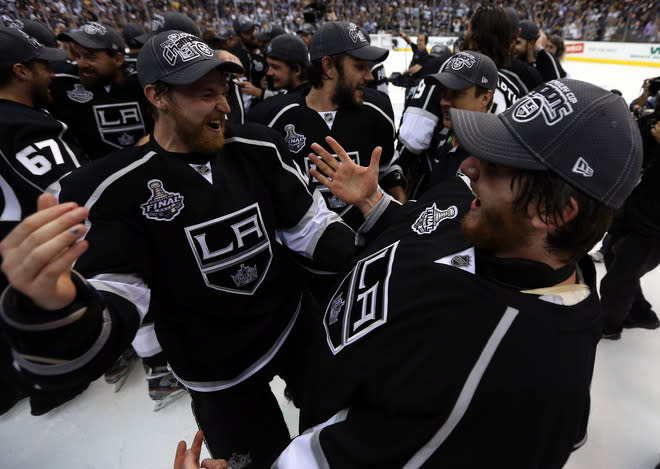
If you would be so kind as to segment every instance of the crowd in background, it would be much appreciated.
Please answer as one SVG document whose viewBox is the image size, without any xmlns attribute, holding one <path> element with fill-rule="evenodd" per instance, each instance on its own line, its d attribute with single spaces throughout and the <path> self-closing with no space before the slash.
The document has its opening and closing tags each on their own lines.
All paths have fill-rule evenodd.
<svg viewBox="0 0 660 469">
<path fill-rule="evenodd" d="M 409 33 L 424 32 L 439 36 L 460 34 L 467 27 L 467 20 L 482 1 L 472 0 L 359 0 L 303 1 L 187 0 L 56 0 L 9 0 L 0 5 L 0 14 L 12 17 L 31 18 L 49 25 L 53 30 L 77 26 L 87 21 L 98 21 L 119 28 L 128 21 L 139 24 L 148 30 L 152 12 L 173 10 L 183 12 L 195 20 L 202 28 L 213 29 L 223 26 L 230 26 L 233 19 L 242 14 L 248 15 L 258 24 L 265 26 L 277 24 L 292 32 L 296 32 L 305 21 L 312 17 L 319 23 L 336 19 L 353 21 L 371 33 L 404 31 Z M 658 2 L 653 0 L 643 2 L 627 0 L 539 0 L 531 2 L 518 0 L 505 2 L 503 6 L 514 6 L 523 18 L 533 19 L 546 34 L 557 34 L 569 40 L 655 42 L 660 40 L 660 22 Z"/>
</svg>

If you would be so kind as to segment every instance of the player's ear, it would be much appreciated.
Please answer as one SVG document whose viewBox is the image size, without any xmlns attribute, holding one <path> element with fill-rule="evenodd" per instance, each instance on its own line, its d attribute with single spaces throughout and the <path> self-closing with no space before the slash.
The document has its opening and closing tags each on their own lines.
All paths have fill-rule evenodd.
<svg viewBox="0 0 660 469">
<path fill-rule="evenodd" d="M 121 52 L 117 52 L 112 55 L 112 59 L 115 64 L 118 68 L 123 66 L 125 62 L 125 58 L 123 53 Z"/>
<path fill-rule="evenodd" d="M 23 80 L 27 79 L 28 75 L 30 71 L 28 67 L 25 64 L 21 63 L 17 63 L 12 66 L 12 69 L 15 76 L 20 79 Z"/>
<path fill-rule="evenodd" d="M 486 112 L 493 98 L 493 91 L 489 89 L 486 93 L 483 93 L 480 97 L 481 106 L 484 112 Z"/>
<path fill-rule="evenodd" d="M 336 69 L 335 58 L 328 56 L 323 56 L 321 63 L 323 71 L 323 75 L 329 79 L 334 79 L 336 73 Z"/>
<path fill-rule="evenodd" d="M 575 198 L 571 197 L 568 203 L 563 208 L 560 213 L 551 214 L 539 213 L 533 215 L 531 222 L 535 228 L 550 231 L 560 227 L 568 223 L 576 217 L 579 211 L 579 206 Z"/>
<path fill-rule="evenodd" d="M 147 84 L 144 89 L 144 93 L 148 101 L 157 109 L 161 111 L 166 111 L 168 108 L 168 102 L 165 98 L 164 94 L 157 91 L 156 86 L 152 84 Z"/>
</svg>

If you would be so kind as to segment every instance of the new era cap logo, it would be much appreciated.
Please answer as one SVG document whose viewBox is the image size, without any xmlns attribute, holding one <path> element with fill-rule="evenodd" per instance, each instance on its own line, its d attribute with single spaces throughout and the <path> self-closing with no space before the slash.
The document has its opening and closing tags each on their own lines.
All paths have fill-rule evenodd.
<svg viewBox="0 0 660 469">
<path fill-rule="evenodd" d="M 484 76 L 482 76 L 481 81 L 482 84 L 488 84 L 489 80 Z"/>
<path fill-rule="evenodd" d="M 579 157 L 576 161 L 572 169 L 572 172 L 579 174 L 586 177 L 591 177 L 594 175 L 594 171 L 583 157 Z"/>
<path fill-rule="evenodd" d="M 564 84 L 556 80 L 547 83 L 544 87 L 537 91 L 533 91 L 518 101 L 515 105 L 512 117 L 516 122 L 528 122 L 534 120 L 537 116 L 542 116 L 548 126 L 552 126 L 560 122 L 567 116 L 574 112 L 573 104 L 577 103 L 577 99 L 574 93 Z"/>
<path fill-rule="evenodd" d="M 178 61 L 187 62 L 202 57 L 213 57 L 214 53 L 204 42 L 200 41 L 197 37 L 187 33 L 174 33 L 168 35 L 166 41 L 160 44 L 162 51 L 162 55 L 168 65 L 172 67 L 176 66 Z"/>
<path fill-rule="evenodd" d="M 81 31 L 89 35 L 103 35 L 107 33 L 107 28 L 100 24 L 95 22 L 91 22 L 80 27 Z"/>
<path fill-rule="evenodd" d="M 348 32 L 349 36 L 354 43 L 366 43 L 368 42 L 365 36 L 364 35 L 354 23 L 349 23 L 348 30 Z"/>
<path fill-rule="evenodd" d="M 467 53 L 461 52 L 450 59 L 448 63 L 447 62 L 447 67 L 455 71 L 458 71 L 466 67 L 471 69 L 476 62 L 476 58 L 472 55 Z"/>
</svg>

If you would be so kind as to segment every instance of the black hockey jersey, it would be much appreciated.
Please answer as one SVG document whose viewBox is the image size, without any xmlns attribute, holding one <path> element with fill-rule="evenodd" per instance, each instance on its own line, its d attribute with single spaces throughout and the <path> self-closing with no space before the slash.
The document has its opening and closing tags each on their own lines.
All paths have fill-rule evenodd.
<svg viewBox="0 0 660 469">
<path fill-rule="evenodd" d="M 292 441 L 273 467 L 280 468 L 475 468 L 479 467 L 560 468 L 576 445 L 584 439 L 589 408 L 589 390 L 597 342 L 601 334 L 598 302 L 593 284 L 590 296 L 573 306 L 563 306 L 553 299 L 523 292 L 480 273 L 480 255 L 463 239 L 458 223 L 469 208 L 471 193 L 457 177 L 434 189 L 417 202 L 390 207 L 399 211 L 396 217 L 382 217 L 378 223 L 387 228 L 373 240 L 335 292 L 324 313 L 318 346 L 309 367 L 309 395 L 301 410 L 301 435 Z M 591 263 L 589 280 L 596 278 Z"/>
<path fill-rule="evenodd" d="M 0 100 L 0 197 L 0 220 L 2 224 L 0 238 L 4 237 L 15 224 L 36 210 L 36 201 L 39 196 L 63 177 L 86 162 L 86 158 L 77 145 L 66 124 L 55 119 L 45 111 L 8 100 Z"/>
<path fill-rule="evenodd" d="M 368 166 L 373 149 L 379 145 L 383 147 L 380 163 L 380 180 L 393 171 L 401 170 L 394 160 L 394 149 L 395 127 L 393 119 L 393 110 L 388 96 L 373 89 L 364 88 L 364 104 L 356 108 L 341 108 L 335 112 L 320 113 L 306 106 L 305 97 L 310 89 L 306 89 L 269 98 L 248 113 L 248 121 L 259 122 L 277 130 L 283 137 L 284 144 L 294 157 L 296 163 L 316 189 L 321 191 L 329 208 L 342 215 L 346 213 L 349 207 L 309 175 L 310 163 L 308 156 L 311 151 L 311 143 L 318 143 L 332 152 L 325 141 L 325 136 L 332 136 L 341 144 L 353 161 L 363 166 Z"/>
<path fill-rule="evenodd" d="M 353 255 L 355 233 L 325 206 L 319 193 L 309 193 L 300 173 L 292 166 L 278 146 L 279 137 L 271 130 L 253 123 L 235 128 L 227 126 L 225 148 L 216 156 L 167 153 L 153 141 L 143 146 L 125 150 L 90 164 L 62 181 L 61 201 L 75 200 L 91 210 L 87 221 L 89 249 L 74 266 L 103 297 L 101 301 L 93 291 L 79 286 L 79 296 L 86 298 L 87 314 L 64 330 L 48 331 L 67 335 L 67 341 L 53 341 L 57 347 L 52 356 L 86 356 L 45 377 L 34 372 L 36 381 L 75 383 L 91 379 L 103 370 L 131 339 L 140 320 L 147 311 L 153 314 L 157 337 L 177 378 L 189 388 L 200 392 L 221 390 L 242 382 L 266 365 L 286 339 L 301 312 L 301 292 L 293 266 L 282 245 L 325 266 L 344 267 Z M 28 333 L 20 344 L 39 348 Z M 22 367 L 29 372 L 33 370 L 27 362 Z"/>
<path fill-rule="evenodd" d="M 152 129 L 152 120 L 146 106 L 143 91 L 137 79 L 137 74 L 129 74 L 121 84 L 114 84 L 107 89 L 102 86 L 88 89 L 81 84 L 79 78 L 74 75 L 57 75 L 51 85 L 53 100 L 48 109 L 54 116 L 67 124 L 90 159 L 97 159 L 117 150 L 133 146 Z"/>
</svg>

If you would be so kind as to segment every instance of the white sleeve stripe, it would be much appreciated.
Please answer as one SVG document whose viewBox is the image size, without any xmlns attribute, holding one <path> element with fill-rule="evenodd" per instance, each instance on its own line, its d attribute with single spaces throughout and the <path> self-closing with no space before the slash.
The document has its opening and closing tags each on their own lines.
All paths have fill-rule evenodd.
<svg viewBox="0 0 660 469">
<path fill-rule="evenodd" d="M 340 217 L 334 212 L 330 211 L 327 207 L 324 200 L 319 191 L 315 190 L 313 194 L 313 200 L 307 211 L 295 226 L 286 230 L 281 230 L 278 232 L 285 245 L 292 250 L 301 254 L 310 259 L 313 257 L 319 239 L 325 232 L 328 226 L 333 223 L 342 221 Z"/>
<path fill-rule="evenodd" d="M 519 313 L 517 309 L 509 306 L 486 344 L 463 386 L 452 411 L 446 421 L 429 442 L 424 445 L 406 464 L 402 469 L 411 469 L 421 467 L 443 443 L 462 419 L 466 412 L 485 372 L 499 345 Z"/>
<path fill-rule="evenodd" d="M 299 106 L 299 104 L 297 103 L 293 103 L 286 106 L 279 111 L 275 116 L 267 125 L 267 126 L 272 128 L 272 127 L 279 118 L 286 112 L 290 109 Z"/>
<path fill-rule="evenodd" d="M 244 143 L 250 145 L 254 145 L 272 148 L 275 151 L 281 166 L 285 170 L 297 177 L 297 178 L 309 193 L 305 179 L 301 173 L 295 168 L 289 165 L 284 162 L 279 151 L 277 147 L 274 143 L 266 141 L 249 139 L 241 137 L 231 137 L 224 142 L 227 143 L 237 142 Z"/>
<path fill-rule="evenodd" d="M 392 133 L 394 134 L 396 129 L 395 126 L 394 122 L 390 116 L 389 116 L 379 107 L 372 103 L 365 101 L 364 100 L 363 104 L 372 108 L 379 112 L 388 122 L 392 128 Z"/>
<path fill-rule="evenodd" d="M 0 221 L 20 221 L 22 218 L 22 209 L 15 192 L 7 181 L 0 174 L 0 191 L 4 200 L 4 206 L 0 216 Z"/>
<path fill-rule="evenodd" d="M 320 432 L 326 427 L 346 420 L 349 410 L 343 409 L 326 421 L 306 431 L 291 441 L 273 464 L 271 469 L 295 469 L 303 467 L 305 468 L 330 469 L 330 465 L 323 451 L 320 441 Z"/>
<path fill-rule="evenodd" d="M 10 318 L 4 314 L 4 311 L 0 311 L 3 319 L 8 325 L 17 330 L 28 332 L 37 332 L 50 331 L 67 326 L 79 320 L 84 315 L 87 310 L 87 306 L 83 306 L 65 317 L 52 321 L 42 323 L 34 324 L 21 323 Z"/>
<path fill-rule="evenodd" d="M 432 85 L 429 89 L 426 99 L 424 103 L 423 108 L 426 109 L 432 96 L 435 89 L 436 85 Z"/>
<path fill-rule="evenodd" d="M 12 349 L 12 354 L 19 367 L 31 373 L 42 376 L 53 376 L 64 375 L 75 371 L 83 367 L 96 357 L 100 351 L 105 345 L 111 333 L 112 323 L 110 316 L 107 310 L 103 310 L 103 324 L 100 333 L 92 347 L 82 355 L 72 360 L 68 360 L 64 363 L 60 364 L 43 364 L 35 363 Z M 44 361 L 54 362 L 59 360 L 49 359 L 44 359 Z"/>
<path fill-rule="evenodd" d="M 125 299 L 135 305 L 142 320 L 147 313 L 150 301 L 150 290 L 145 281 L 136 275 L 130 274 L 100 274 L 87 280 L 97 291 L 104 291 L 115 294 Z"/>
</svg>

